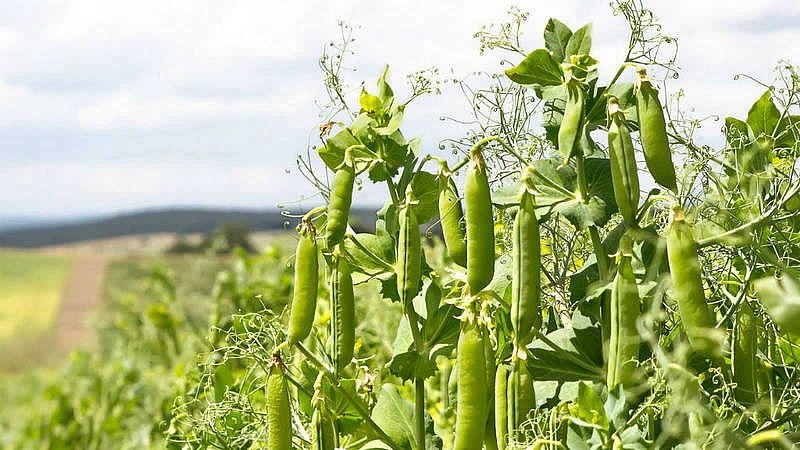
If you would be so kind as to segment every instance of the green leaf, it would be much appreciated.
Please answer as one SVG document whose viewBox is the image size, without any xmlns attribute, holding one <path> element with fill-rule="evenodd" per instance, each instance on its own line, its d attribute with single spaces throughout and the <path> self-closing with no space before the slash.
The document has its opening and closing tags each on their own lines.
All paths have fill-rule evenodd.
<svg viewBox="0 0 800 450">
<path fill-rule="evenodd" d="M 384 106 L 389 106 L 393 102 L 394 98 L 393 90 L 387 82 L 386 78 L 388 74 L 389 66 L 387 65 L 379 78 L 376 83 L 377 87 L 377 97 L 382 101 Z"/>
<path fill-rule="evenodd" d="M 607 100 L 608 96 L 615 96 L 619 101 L 620 107 L 623 111 L 626 121 L 630 123 L 638 123 L 638 116 L 636 107 L 633 83 L 616 83 L 608 89 L 604 86 L 598 88 L 596 93 L 587 103 L 586 108 L 592 114 L 587 114 L 586 120 L 591 131 L 606 126 L 607 120 Z"/>
<path fill-rule="evenodd" d="M 785 272 L 780 279 L 773 277 L 769 277 L 760 279 L 755 282 L 755 288 L 760 299 L 769 314 L 772 318 L 784 331 L 798 335 L 800 335 L 800 282 L 793 276 Z"/>
<path fill-rule="evenodd" d="M 425 171 L 416 172 L 411 181 L 411 187 L 415 197 L 419 203 L 414 208 L 418 220 L 420 224 L 426 223 L 438 216 L 438 180 L 436 175 Z"/>
<path fill-rule="evenodd" d="M 571 381 L 563 381 L 551 380 L 549 381 L 534 381 L 535 397 L 537 401 L 537 406 L 541 408 L 552 408 L 561 403 L 574 401 L 577 398 L 579 382 Z"/>
<path fill-rule="evenodd" d="M 598 428 L 604 430 L 608 430 L 609 422 L 605 411 L 605 407 L 599 396 L 589 384 L 582 382 L 579 384 L 578 397 L 576 403 L 577 408 L 571 408 L 572 417 L 585 425 Z"/>
<path fill-rule="evenodd" d="M 733 117 L 725 117 L 725 131 L 727 142 L 732 145 L 736 144 L 738 146 L 751 140 L 750 130 L 746 122 Z"/>
<path fill-rule="evenodd" d="M 383 272 L 388 270 L 387 265 L 391 266 L 395 260 L 394 251 L 394 241 L 386 234 L 378 235 L 367 233 L 357 233 L 350 238 L 344 241 L 345 252 L 351 257 L 350 260 L 353 265 L 363 271 L 368 272 L 374 271 Z"/>
<path fill-rule="evenodd" d="M 574 32 L 570 38 L 565 49 L 565 58 L 575 55 L 589 54 L 591 50 L 592 40 L 591 36 L 592 28 L 592 24 L 589 23 Z"/>
<path fill-rule="evenodd" d="M 573 381 L 590 380 L 603 381 L 604 375 L 602 349 L 602 340 L 600 328 L 590 322 L 588 318 L 584 318 L 570 328 L 559 328 L 545 336 L 554 346 L 541 339 L 537 339 L 528 346 L 528 358 L 527 363 L 535 380 Z"/>
<path fill-rule="evenodd" d="M 426 346 L 430 351 L 427 358 L 434 362 L 439 354 L 448 354 L 456 346 L 460 330 L 460 321 L 455 317 L 461 311 L 453 305 L 442 302 L 442 291 L 435 282 L 428 281 L 425 293 L 426 317 L 423 326 L 423 334 L 426 342 Z"/>
<path fill-rule="evenodd" d="M 537 49 L 530 53 L 520 64 L 515 67 L 505 71 L 506 75 L 513 81 L 517 83 L 526 85 L 531 84 L 536 85 L 549 86 L 561 84 L 563 80 L 563 73 L 559 63 L 547 49 Z"/>
<path fill-rule="evenodd" d="M 381 112 L 383 109 L 383 103 L 379 97 L 369 94 L 363 87 L 361 93 L 359 97 L 359 104 L 364 112 L 370 113 Z"/>
<path fill-rule="evenodd" d="M 345 150 L 350 147 L 359 143 L 353 135 L 350 129 L 346 128 L 330 138 L 326 140 L 325 145 L 317 149 L 318 154 L 329 169 L 334 170 L 340 166 L 344 159 Z"/>
<path fill-rule="evenodd" d="M 378 134 L 387 136 L 392 134 L 399 130 L 402 123 L 404 117 L 404 113 L 405 105 L 399 105 L 392 113 L 391 117 L 387 125 L 384 127 L 375 128 L 375 130 Z"/>
<path fill-rule="evenodd" d="M 566 59 L 566 51 L 567 45 L 573 32 L 562 22 L 554 18 L 550 18 L 544 30 L 544 35 L 545 47 L 552 52 L 556 60 L 563 61 Z"/>
<path fill-rule="evenodd" d="M 779 122 L 781 116 L 780 112 L 773 102 L 771 96 L 771 91 L 767 90 L 752 106 L 749 111 L 746 122 L 752 130 L 755 137 L 764 134 L 771 136 Z"/>
<path fill-rule="evenodd" d="M 402 398 L 400 394 L 397 386 L 387 383 L 382 386 L 377 402 L 372 412 L 371 416 L 374 421 L 386 434 L 395 443 L 405 449 L 411 449 L 414 441 L 414 432 L 415 428 L 414 415 L 414 407 L 410 402 Z"/>
<path fill-rule="evenodd" d="M 611 181 L 610 168 L 610 161 L 605 158 L 587 158 L 585 162 L 588 189 L 587 194 L 588 199 L 585 203 L 579 196 L 575 169 L 571 166 L 560 166 L 557 159 L 536 160 L 533 164 L 537 171 L 533 178 L 536 194 L 537 207 L 562 214 L 578 229 L 584 229 L 590 225 L 603 226 L 616 209 Z"/>
</svg>

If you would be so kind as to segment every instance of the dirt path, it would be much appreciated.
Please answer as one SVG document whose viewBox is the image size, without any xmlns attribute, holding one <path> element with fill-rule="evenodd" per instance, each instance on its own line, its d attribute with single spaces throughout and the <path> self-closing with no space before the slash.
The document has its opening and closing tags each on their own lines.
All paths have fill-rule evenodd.
<svg viewBox="0 0 800 450">
<path fill-rule="evenodd" d="M 54 350 L 63 355 L 75 348 L 84 345 L 92 345 L 94 341 L 94 331 L 89 322 L 97 310 L 102 298 L 102 286 L 105 273 L 109 260 L 109 256 L 97 255 L 79 255 L 76 259 L 72 269 L 66 280 L 63 290 L 54 332 L 55 342 Z"/>
</svg>

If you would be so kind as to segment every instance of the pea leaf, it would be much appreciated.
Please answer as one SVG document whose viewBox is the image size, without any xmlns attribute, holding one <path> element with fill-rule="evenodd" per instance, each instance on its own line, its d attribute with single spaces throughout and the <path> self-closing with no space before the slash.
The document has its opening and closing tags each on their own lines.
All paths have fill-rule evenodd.
<svg viewBox="0 0 800 450">
<path fill-rule="evenodd" d="M 608 418 L 605 411 L 605 407 L 601 399 L 588 383 L 580 382 L 578 392 L 578 397 L 575 403 L 576 408 L 570 408 L 570 418 L 573 423 L 585 427 L 607 430 L 609 425 Z"/>
<path fill-rule="evenodd" d="M 411 449 L 414 441 L 414 432 L 415 428 L 414 417 L 414 408 L 412 404 L 401 396 L 397 386 L 386 382 L 382 387 L 376 404 L 372 412 L 371 417 L 375 422 L 386 434 L 395 443 L 406 449 Z"/>
<path fill-rule="evenodd" d="M 781 114 L 773 102 L 771 95 L 771 91 L 767 90 L 752 106 L 749 111 L 746 122 L 750 127 L 756 137 L 763 133 L 771 136 L 779 122 Z"/>
<path fill-rule="evenodd" d="M 379 97 L 369 94 L 363 87 L 361 93 L 359 97 L 359 104 L 364 112 L 373 113 L 382 111 L 383 107 L 383 103 Z"/>
<path fill-rule="evenodd" d="M 550 18 L 544 30 L 544 39 L 546 48 L 553 53 L 556 60 L 563 61 L 566 59 L 566 51 L 567 45 L 573 33 L 572 32 L 567 25 L 554 18 Z"/>
<path fill-rule="evenodd" d="M 589 130 L 594 130 L 605 126 L 607 121 L 607 100 L 608 96 L 613 96 L 618 99 L 620 107 L 623 111 L 626 121 L 634 123 L 638 122 L 633 83 L 616 83 L 609 88 L 602 86 L 598 88 L 596 93 L 592 98 L 588 100 L 586 105 L 587 113 L 586 121 L 589 125 Z"/>
<path fill-rule="evenodd" d="M 575 381 L 586 380 L 593 380 L 602 381 L 604 375 L 602 349 L 602 341 L 600 328 L 584 316 L 573 322 L 573 328 L 560 328 L 546 335 L 547 341 L 538 338 L 528 346 L 528 366 L 535 380 Z"/>
<path fill-rule="evenodd" d="M 520 63 L 515 67 L 505 71 L 506 75 L 514 82 L 527 85 L 531 84 L 535 85 L 550 86 L 562 84 L 563 74 L 559 63 L 549 51 L 545 49 L 537 49 L 532 52 Z"/>
<path fill-rule="evenodd" d="M 760 299 L 769 314 L 773 319 L 784 331 L 798 335 L 800 335 L 800 282 L 794 276 L 784 273 L 780 279 L 773 277 L 769 277 L 760 279 L 755 282 L 755 288 Z"/>
<path fill-rule="evenodd" d="M 344 159 L 345 150 L 349 147 L 359 143 L 349 128 L 345 128 L 327 140 L 324 146 L 318 148 L 317 153 L 329 169 L 334 170 L 339 167 Z"/>
<path fill-rule="evenodd" d="M 570 38 L 565 49 L 565 58 L 568 58 L 574 55 L 589 54 L 591 50 L 592 41 L 591 36 L 592 28 L 592 24 L 589 23 L 574 32 Z"/>
<path fill-rule="evenodd" d="M 415 174 L 411 181 L 411 187 L 415 197 L 419 203 L 415 207 L 414 211 L 420 224 L 429 222 L 438 216 L 438 181 L 436 175 L 429 172 L 421 171 Z"/>
<path fill-rule="evenodd" d="M 358 233 L 349 238 L 344 243 L 345 252 L 350 256 L 350 260 L 354 266 L 366 272 L 378 271 L 379 272 L 385 272 L 390 269 L 392 263 L 395 259 L 394 252 L 394 243 L 390 236 L 386 234 L 377 235 L 368 233 Z"/>
<path fill-rule="evenodd" d="M 588 199 L 585 203 L 578 194 L 577 177 L 574 167 L 568 166 L 560 166 L 558 161 L 554 159 L 537 160 L 533 165 L 537 171 L 533 178 L 536 191 L 536 199 L 537 207 L 562 214 L 578 229 L 584 229 L 590 225 L 604 225 L 616 209 L 611 181 L 610 168 L 610 160 L 603 158 L 587 158 L 585 162 L 588 189 L 587 194 Z"/>
<path fill-rule="evenodd" d="M 383 103 L 383 105 L 388 106 L 393 102 L 394 98 L 393 90 L 390 86 L 386 81 L 386 78 L 388 74 L 389 66 L 385 66 L 385 67 L 383 72 L 377 81 L 377 91 L 376 95 Z"/>
</svg>

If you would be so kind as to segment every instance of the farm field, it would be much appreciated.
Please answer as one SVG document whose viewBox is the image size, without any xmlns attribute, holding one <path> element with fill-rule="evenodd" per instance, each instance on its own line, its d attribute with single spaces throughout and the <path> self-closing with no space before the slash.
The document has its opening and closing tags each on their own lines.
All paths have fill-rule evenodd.
<svg viewBox="0 0 800 450">
<path fill-rule="evenodd" d="M 5 250 L 0 250 L 0 354 L 4 355 L 0 368 L 11 369 L 27 364 L 26 360 L 39 357 L 47 348 L 47 343 L 57 322 L 64 288 L 75 262 L 72 256 Z"/>
</svg>

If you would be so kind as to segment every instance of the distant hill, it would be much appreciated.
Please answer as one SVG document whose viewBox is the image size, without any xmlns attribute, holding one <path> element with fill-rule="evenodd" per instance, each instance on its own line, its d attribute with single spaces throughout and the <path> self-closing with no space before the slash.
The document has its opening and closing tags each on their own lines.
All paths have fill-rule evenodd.
<svg viewBox="0 0 800 450">
<path fill-rule="evenodd" d="M 282 230 L 287 220 L 278 210 L 228 210 L 201 208 L 182 208 L 141 211 L 121 214 L 101 219 L 75 220 L 68 223 L 27 226 L 23 225 L 12 229 L 0 229 L 0 247 L 11 247 L 32 248 L 139 234 L 168 233 L 186 234 L 193 233 L 209 233 L 223 223 L 239 223 L 247 225 L 252 231 Z M 375 222 L 375 210 L 355 209 L 351 213 L 352 222 L 369 226 Z"/>
</svg>

